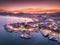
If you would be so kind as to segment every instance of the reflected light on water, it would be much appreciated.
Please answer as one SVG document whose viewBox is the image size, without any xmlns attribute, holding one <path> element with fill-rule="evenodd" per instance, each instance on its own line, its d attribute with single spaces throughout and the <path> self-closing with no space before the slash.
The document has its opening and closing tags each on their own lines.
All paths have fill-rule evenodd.
<svg viewBox="0 0 60 45">
<path fill-rule="evenodd" d="M 22 17 L 7 17 L 7 19 L 13 19 L 13 21 L 22 22 L 31 22 L 38 21 L 38 19 L 34 18 Z"/>
</svg>

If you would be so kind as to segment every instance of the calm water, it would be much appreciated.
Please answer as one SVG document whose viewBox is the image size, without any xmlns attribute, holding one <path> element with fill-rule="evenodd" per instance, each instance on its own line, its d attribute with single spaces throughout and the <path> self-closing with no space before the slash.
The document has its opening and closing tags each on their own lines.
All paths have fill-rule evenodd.
<svg viewBox="0 0 60 45">
<path fill-rule="evenodd" d="M 60 45 L 60 44 L 59 44 L 56 42 L 52 41 L 47 38 L 43 37 L 40 32 L 31 32 L 31 34 L 32 38 L 27 40 L 28 39 L 21 39 L 20 36 L 21 32 L 15 33 L 16 32 L 11 33 L 7 32 L 4 28 L 3 25 L 11 23 L 12 23 L 16 22 L 14 23 L 19 22 L 20 19 L 20 22 L 23 22 L 20 18 L 8 16 L 0 16 L 0 45 Z"/>
</svg>

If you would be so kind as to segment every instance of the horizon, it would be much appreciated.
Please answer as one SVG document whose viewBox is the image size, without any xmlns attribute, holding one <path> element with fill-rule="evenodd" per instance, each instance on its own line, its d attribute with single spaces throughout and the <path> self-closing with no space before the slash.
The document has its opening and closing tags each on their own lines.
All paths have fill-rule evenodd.
<svg viewBox="0 0 60 45">
<path fill-rule="evenodd" d="M 6 12 L 17 13 L 23 12 L 24 13 L 51 13 L 60 12 L 60 10 L 56 9 L 46 9 L 34 8 L 24 8 L 26 9 L 16 10 L 10 10 L 4 9 L 0 9 L 0 12 Z"/>
</svg>

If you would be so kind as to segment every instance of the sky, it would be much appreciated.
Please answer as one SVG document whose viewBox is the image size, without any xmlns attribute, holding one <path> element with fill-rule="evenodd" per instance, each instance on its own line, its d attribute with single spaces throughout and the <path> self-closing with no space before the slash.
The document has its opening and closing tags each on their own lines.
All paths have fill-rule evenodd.
<svg viewBox="0 0 60 45">
<path fill-rule="evenodd" d="M 17 12 L 22 12 L 20 11 L 27 12 L 52 12 L 50 11 L 55 12 L 57 12 L 55 11 L 60 12 L 60 0 L 0 0 L 0 11 L 4 11 Z"/>
</svg>

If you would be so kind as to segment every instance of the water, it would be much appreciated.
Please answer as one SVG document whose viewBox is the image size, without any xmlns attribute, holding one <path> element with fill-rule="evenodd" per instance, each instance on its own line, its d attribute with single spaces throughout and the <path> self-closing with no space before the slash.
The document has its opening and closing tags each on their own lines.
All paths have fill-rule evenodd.
<svg viewBox="0 0 60 45">
<path fill-rule="evenodd" d="M 15 33 L 16 32 L 11 33 L 7 32 L 4 28 L 3 25 L 13 23 L 19 22 L 18 21 L 19 18 L 20 22 L 24 22 L 20 20 L 20 18 L 13 17 L 9 16 L 0 16 L 0 45 L 60 45 L 60 44 L 59 44 L 56 42 L 52 41 L 47 38 L 42 36 L 40 32 L 31 32 L 31 34 L 32 38 L 30 39 L 21 39 L 20 36 L 21 32 Z"/>
</svg>

